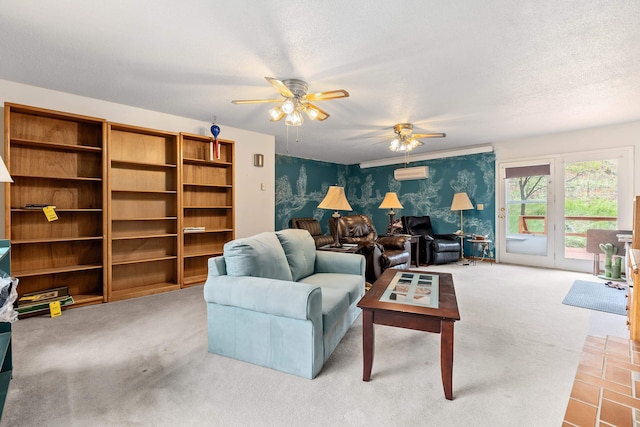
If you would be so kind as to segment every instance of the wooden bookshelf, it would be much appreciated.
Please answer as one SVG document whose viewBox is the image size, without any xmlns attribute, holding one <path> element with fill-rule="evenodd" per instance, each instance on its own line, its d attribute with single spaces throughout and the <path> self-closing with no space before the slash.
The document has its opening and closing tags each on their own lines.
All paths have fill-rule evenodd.
<svg viewBox="0 0 640 427">
<path fill-rule="evenodd" d="M 213 153 L 211 137 L 185 133 L 181 133 L 180 138 L 182 169 L 182 189 L 183 226 L 180 230 L 183 259 L 183 274 L 182 281 L 183 287 L 201 284 L 207 279 L 207 262 L 210 257 L 222 254 L 224 243 L 234 239 L 234 141 L 219 139 L 219 158 Z M 185 227 L 199 227 L 203 230 L 185 232 Z"/>
<path fill-rule="evenodd" d="M 5 184 L 5 235 L 12 243 L 12 275 L 19 278 L 18 294 L 42 291 L 66 285 L 74 299 L 74 306 L 105 302 L 106 276 L 106 217 L 105 212 L 106 120 L 5 102 L 5 161 L 15 183 Z M 58 220 L 49 222 L 41 209 L 25 209 L 28 204 L 55 205 Z"/>
<path fill-rule="evenodd" d="M 108 123 L 109 154 L 108 207 L 108 254 L 107 301 L 113 301 L 158 293 L 180 288 L 181 266 L 181 247 L 178 243 L 178 232 L 181 228 L 182 218 L 179 201 L 179 181 L 180 171 L 178 134 L 121 124 Z"/>
<path fill-rule="evenodd" d="M 66 286 L 75 303 L 67 308 L 113 301 L 158 293 L 203 283 L 206 279 L 209 258 L 222 253 L 224 243 L 234 239 L 234 141 L 220 140 L 220 158 L 210 157 L 211 137 L 185 133 L 175 133 L 107 121 L 103 119 L 5 102 L 5 161 L 15 183 L 5 184 L 5 234 L 12 244 L 12 274 L 20 279 L 19 295 Z M 49 222 L 41 209 L 26 208 L 32 205 L 54 205 L 59 220 Z M 199 232 L 185 232 L 183 227 L 204 227 Z"/>
</svg>

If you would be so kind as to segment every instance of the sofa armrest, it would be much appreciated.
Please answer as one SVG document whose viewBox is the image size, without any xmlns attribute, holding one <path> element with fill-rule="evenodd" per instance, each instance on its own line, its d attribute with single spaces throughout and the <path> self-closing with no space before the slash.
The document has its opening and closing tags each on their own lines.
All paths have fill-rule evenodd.
<svg viewBox="0 0 640 427">
<path fill-rule="evenodd" d="M 320 287 L 302 283 L 248 276 L 223 276 L 209 276 L 204 286 L 204 297 L 206 302 L 238 307 L 244 309 L 282 317 L 305 320 L 322 320 L 322 296 Z"/>
<path fill-rule="evenodd" d="M 338 273 L 358 275 L 364 276 L 366 264 L 365 259 L 362 255 L 356 254 L 342 253 L 327 251 L 317 251 L 316 254 L 315 269 L 314 273 Z"/>
</svg>

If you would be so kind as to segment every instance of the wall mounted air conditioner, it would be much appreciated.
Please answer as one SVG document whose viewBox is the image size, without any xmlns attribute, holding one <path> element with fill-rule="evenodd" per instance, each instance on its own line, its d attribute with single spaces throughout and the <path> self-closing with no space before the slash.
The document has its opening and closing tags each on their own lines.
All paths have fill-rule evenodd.
<svg viewBox="0 0 640 427">
<path fill-rule="evenodd" d="M 394 170 L 394 178 L 398 181 L 409 180 L 424 179 L 428 178 L 429 170 L 427 166 L 422 166 L 418 167 L 404 168 Z"/>
</svg>

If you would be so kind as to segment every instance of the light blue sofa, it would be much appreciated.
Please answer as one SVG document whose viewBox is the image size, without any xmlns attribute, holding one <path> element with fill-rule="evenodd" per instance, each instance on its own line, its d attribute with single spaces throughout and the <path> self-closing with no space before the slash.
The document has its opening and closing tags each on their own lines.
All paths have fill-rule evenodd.
<svg viewBox="0 0 640 427">
<path fill-rule="evenodd" d="M 365 276 L 365 258 L 360 255 L 321 251 L 316 251 L 314 240 L 306 230 L 288 229 L 275 232 L 266 232 L 247 238 L 234 240 L 224 245 L 224 255 L 209 259 L 207 280 L 204 286 L 204 297 L 207 305 L 208 327 L 208 351 L 311 379 L 315 377 L 360 313 L 357 303 L 364 294 Z"/>
</svg>

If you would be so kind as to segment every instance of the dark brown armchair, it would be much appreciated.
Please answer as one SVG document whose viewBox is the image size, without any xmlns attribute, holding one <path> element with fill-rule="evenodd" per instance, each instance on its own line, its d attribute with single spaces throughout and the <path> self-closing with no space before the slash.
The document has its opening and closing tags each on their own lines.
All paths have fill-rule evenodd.
<svg viewBox="0 0 640 427">
<path fill-rule="evenodd" d="M 291 228 L 298 229 L 304 229 L 308 231 L 314 239 L 316 247 L 317 248 L 325 245 L 334 243 L 333 237 L 328 235 L 323 235 L 320 224 L 317 219 L 311 218 L 291 218 Z"/>
<path fill-rule="evenodd" d="M 450 262 L 455 262 L 459 260 L 461 251 L 460 240 L 456 234 L 434 234 L 429 216 L 402 216 L 403 232 L 412 235 L 420 235 L 419 246 L 419 259 L 421 264 L 442 264 Z"/>
<path fill-rule="evenodd" d="M 341 243 L 362 244 L 362 252 L 366 259 L 366 273 L 367 281 L 373 283 L 386 268 L 405 269 L 410 267 L 411 252 L 410 239 L 409 235 L 378 236 L 369 216 L 358 214 L 343 216 L 338 219 L 338 229 Z M 335 217 L 329 219 L 331 234 L 334 234 L 336 225 Z"/>
</svg>

